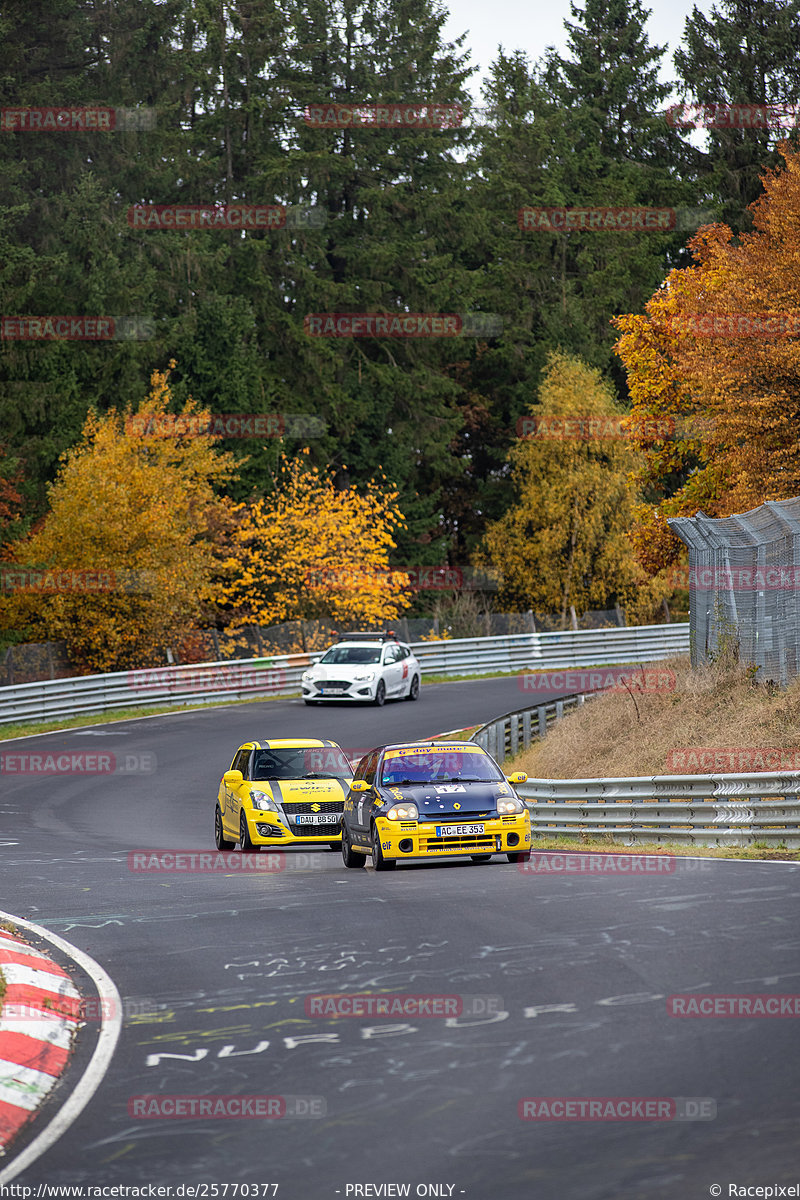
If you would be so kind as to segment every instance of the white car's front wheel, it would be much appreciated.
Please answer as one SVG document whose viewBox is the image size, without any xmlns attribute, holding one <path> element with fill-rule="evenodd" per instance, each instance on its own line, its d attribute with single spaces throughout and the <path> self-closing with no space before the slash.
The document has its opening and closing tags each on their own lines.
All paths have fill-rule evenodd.
<svg viewBox="0 0 800 1200">
<path fill-rule="evenodd" d="M 376 691 L 373 704 L 379 707 L 383 706 L 385 702 L 386 694 L 385 684 L 383 680 L 379 680 L 376 689 Z"/>
</svg>

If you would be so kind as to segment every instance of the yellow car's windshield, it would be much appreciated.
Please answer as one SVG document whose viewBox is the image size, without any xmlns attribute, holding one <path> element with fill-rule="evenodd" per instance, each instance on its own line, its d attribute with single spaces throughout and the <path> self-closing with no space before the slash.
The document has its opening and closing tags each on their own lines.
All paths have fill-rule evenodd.
<svg viewBox="0 0 800 1200">
<path fill-rule="evenodd" d="M 291 780 L 313 778 L 352 778 L 352 768 L 348 760 L 338 747 L 307 747 L 299 748 L 262 749 L 255 752 L 252 759 L 251 776 L 252 781 Z"/>
</svg>

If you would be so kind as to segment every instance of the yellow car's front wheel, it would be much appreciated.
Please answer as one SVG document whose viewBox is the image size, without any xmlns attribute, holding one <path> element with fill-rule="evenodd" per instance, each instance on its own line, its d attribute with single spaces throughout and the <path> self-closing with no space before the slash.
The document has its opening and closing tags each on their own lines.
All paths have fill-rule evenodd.
<svg viewBox="0 0 800 1200">
<path fill-rule="evenodd" d="M 240 815 L 240 834 L 239 839 L 241 851 L 245 853 L 257 852 L 259 849 L 251 840 L 247 823 L 244 813 Z"/>
</svg>

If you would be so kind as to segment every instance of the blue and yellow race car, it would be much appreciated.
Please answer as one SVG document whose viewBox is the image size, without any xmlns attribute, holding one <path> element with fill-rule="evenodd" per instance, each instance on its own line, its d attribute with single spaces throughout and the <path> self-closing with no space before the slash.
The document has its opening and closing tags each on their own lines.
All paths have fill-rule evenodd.
<svg viewBox="0 0 800 1200">
<path fill-rule="evenodd" d="M 215 842 L 218 850 L 231 849 L 238 840 L 242 851 L 251 852 L 263 846 L 284 846 L 300 843 L 328 843 L 333 850 L 340 848 L 342 806 L 352 778 L 352 765 L 336 742 L 304 738 L 246 742 L 240 747 L 220 783 L 215 809 Z"/>
<path fill-rule="evenodd" d="M 494 853 L 505 853 L 512 863 L 530 859 L 531 836 L 529 811 L 510 785 L 526 782 L 527 775 L 521 771 L 506 777 L 492 757 L 475 742 L 438 743 L 426 742 L 391 745 L 375 749 L 359 761 L 344 806 L 342 821 L 342 855 L 346 868 L 363 867 L 369 855 L 376 870 L 393 869 L 399 861 L 426 858 L 470 857 L 475 861 L 488 861 Z"/>
</svg>

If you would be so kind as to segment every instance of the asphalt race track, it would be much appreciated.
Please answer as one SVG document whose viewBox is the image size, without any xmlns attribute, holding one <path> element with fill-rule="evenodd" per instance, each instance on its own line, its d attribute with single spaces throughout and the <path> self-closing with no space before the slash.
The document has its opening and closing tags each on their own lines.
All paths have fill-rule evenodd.
<svg viewBox="0 0 800 1200">
<path fill-rule="evenodd" d="M 691 992 L 732 995 L 800 993 L 800 875 L 795 864 L 686 861 L 658 874 L 524 872 L 505 861 L 406 866 L 388 874 L 344 870 L 338 852 L 289 853 L 282 872 L 146 872 L 129 869 L 132 850 L 213 850 L 213 805 L 220 776 L 243 739 L 304 734 L 332 738 L 352 750 L 472 724 L 520 706 L 516 679 L 425 686 L 419 702 L 387 704 L 385 708 L 305 708 L 300 701 L 277 701 L 183 713 L 4 743 L 2 753 L 105 752 L 123 768 L 111 776 L 2 774 L 0 908 L 47 927 L 102 964 L 126 1001 L 126 1017 L 117 1051 L 95 1096 L 65 1135 L 14 1180 L 15 1184 L 155 1185 L 176 1185 L 277 1184 L 279 1200 L 408 1194 L 522 1200 L 728 1196 L 728 1185 L 791 1185 L 800 1182 L 797 1018 L 675 1018 L 667 1010 L 667 996 Z M 517 1105 L 526 1097 L 674 1098 L 700 1120 L 521 1120 Z M 468 1017 L 327 1018 L 309 1014 L 308 996 L 348 992 L 477 998 Z M 150 1118 L 132 1115 L 133 1097 L 272 1096 L 298 1114 L 272 1119 Z M 10 1159 L 49 1121 L 85 1067 L 97 1030 L 87 1023 L 73 1065 Z"/>
</svg>

